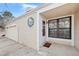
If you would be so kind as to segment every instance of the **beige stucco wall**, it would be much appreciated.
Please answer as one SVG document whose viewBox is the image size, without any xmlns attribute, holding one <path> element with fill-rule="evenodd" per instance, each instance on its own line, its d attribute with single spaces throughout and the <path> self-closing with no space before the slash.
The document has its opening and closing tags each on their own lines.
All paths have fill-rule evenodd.
<svg viewBox="0 0 79 59">
<path fill-rule="evenodd" d="M 75 12 L 75 22 L 74 20 L 75 26 L 74 25 L 75 29 L 74 27 L 75 32 L 74 33 L 75 37 L 73 38 L 75 38 L 75 42 L 73 43 L 75 43 L 75 47 L 79 49 L 79 10 L 76 14 Z"/>
<path fill-rule="evenodd" d="M 16 24 L 18 28 L 18 34 L 19 42 L 32 48 L 37 49 L 37 13 L 33 13 L 29 15 L 26 15 L 22 17 L 16 21 Z M 27 21 L 27 20 L 29 17 L 33 17 L 34 19 L 34 25 L 31 27 L 28 26 Z"/>
<path fill-rule="evenodd" d="M 35 12 L 35 13 L 31 13 L 32 14 L 24 15 L 24 16 L 17 18 L 17 20 L 13 22 L 12 22 L 10 24 L 6 25 L 6 37 L 7 37 L 16 41 L 17 40 L 17 42 L 18 42 L 29 47 L 34 48 L 34 49 L 37 49 L 37 13 Z M 34 25 L 31 27 L 28 26 L 27 21 L 29 17 L 33 17 L 34 18 Z M 7 27 L 10 27 L 10 26 L 16 25 L 15 28 L 14 27 L 10 29 L 7 29 Z M 16 30 L 18 31 L 15 33 Z M 15 29 L 17 29 L 15 30 Z M 16 36 L 17 35 L 17 36 Z M 16 38 L 17 37 L 17 38 Z"/>
</svg>

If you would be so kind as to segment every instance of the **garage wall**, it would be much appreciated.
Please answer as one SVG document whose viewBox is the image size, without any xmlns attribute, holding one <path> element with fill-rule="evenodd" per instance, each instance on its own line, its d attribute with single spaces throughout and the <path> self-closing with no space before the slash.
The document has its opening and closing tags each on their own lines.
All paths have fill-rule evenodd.
<svg viewBox="0 0 79 59">
<path fill-rule="evenodd" d="M 19 36 L 18 34 L 19 38 L 19 42 L 32 48 L 37 49 L 37 13 L 31 13 L 33 14 L 26 15 L 20 18 L 16 21 L 16 25 L 18 26 L 18 32 Z M 31 27 L 28 26 L 27 21 L 29 17 L 33 17 L 34 19 L 34 25 Z"/>
<path fill-rule="evenodd" d="M 6 34 L 6 37 L 16 41 L 18 42 L 18 32 L 17 27 L 15 23 L 10 23 L 12 24 L 7 25 L 5 30 Z"/>
<path fill-rule="evenodd" d="M 74 31 L 75 35 L 75 41 L 74 44 L 75 42 L 75 47 L 79 49 L 79 10 L 76 14 L 75 12 L 75 33 Z"/>
</svg>

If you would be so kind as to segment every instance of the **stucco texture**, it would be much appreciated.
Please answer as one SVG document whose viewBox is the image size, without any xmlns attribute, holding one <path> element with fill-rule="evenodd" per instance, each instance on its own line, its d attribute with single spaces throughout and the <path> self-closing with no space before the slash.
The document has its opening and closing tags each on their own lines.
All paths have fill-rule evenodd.
<svg viewBox="0 0 79 59">
<path fill-rule="evenodd" d="M 76 14 L 75 12 L 75 19 L 74 23 L 75 23 L 74 29 L 75 33 L 74 31 L 75 36 L 74 40 L 75 38 L 75 42 L 73 43 L 75 43 L 75 47 L 79 49 L 79 10 Z"/>
<path fill-rule="evenodd" d="M 34 14 L 26 15 L 24 16 L 19 19 L 16 23 L 16 24 L 18 28 L 18 34 L 19 42 L 32 48 L 37 49 L 37 35 L 36 37 L 37 33 L 37 22 L 36 24 L 37 18 L 37 14 L 36 13 L 32 13 Z M 27 23 L 28 21 L 29 16 L 30 17 L 33 17 L 34 19 L 34 25 L 31 27 L 29 27 Z"/>
</svg>

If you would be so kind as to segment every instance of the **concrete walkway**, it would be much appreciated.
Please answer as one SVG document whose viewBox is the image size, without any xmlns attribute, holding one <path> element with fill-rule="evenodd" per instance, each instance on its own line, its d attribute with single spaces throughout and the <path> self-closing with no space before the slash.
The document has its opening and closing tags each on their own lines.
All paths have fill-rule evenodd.
<svg viewBox="0 0 79 59">
<path fill-rule="evenodd" d="M 40 54 L 38 54 L 36 50 L 33 49 L 26 46 L 20 44 L 10 39 L 4 38 L 0 38 L 0 56 L 40 56 Z"/>
<path fill-rule="evenodd" d="M 61 56 L 65 55 L 66 56 L 70 56 L 71 55 L 72 56 L 77 55 L 75 56 L 79 55 L 79 51 L 74 48 L 70 46 L 67 46 L 59 44 L 52 44 L 50 48 L 41 47 L 39 52 L 38 52 L 35 50 L 31 48 L 20 44 L 10 39 L 4 38 L 0 38 L 0 56 Z"/>
<path fill-rule="evenodd" d="M 41 47 L 40 51 L 47 55 L 52 56 L 79 56 L 79 50 L 78 50 L 75 48 L 71 46 L 65 45 L 54 43 L 49 47 L 51 48 Z"/>
</svg>

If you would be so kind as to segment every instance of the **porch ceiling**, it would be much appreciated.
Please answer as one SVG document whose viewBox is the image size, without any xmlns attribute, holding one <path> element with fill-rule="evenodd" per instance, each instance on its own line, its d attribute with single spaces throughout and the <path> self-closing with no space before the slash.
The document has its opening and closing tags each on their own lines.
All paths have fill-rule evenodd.
<svg viewBox="0 0 79 59">
<path fill-rule="evenodd" d="M 77 3 L 68 3 L 70 4 L 66 4 L 62 6 L 49 10 L 42 13 L 40 14 L 46 17 L 46 19 L 50 19 L 50 18 L 62 16 L 72 14 L 78 11 L 79 9 L 79 4 Z"/>
</svg>

